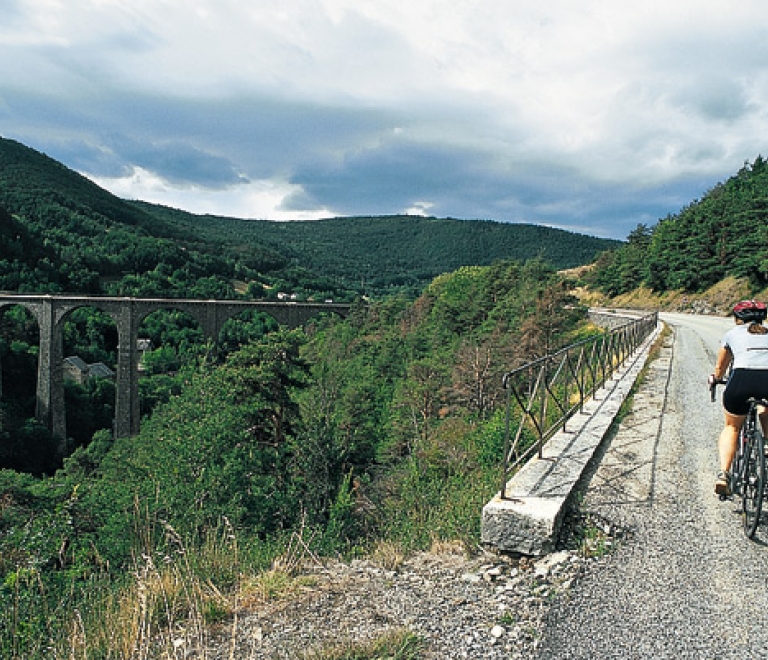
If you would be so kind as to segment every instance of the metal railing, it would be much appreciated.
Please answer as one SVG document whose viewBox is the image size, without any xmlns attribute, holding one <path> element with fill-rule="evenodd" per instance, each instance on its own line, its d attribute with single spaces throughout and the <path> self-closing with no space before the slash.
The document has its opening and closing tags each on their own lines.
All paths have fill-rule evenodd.
<svg viewBox="0 0 768 660">
<path fill-rule="evenodd" d="M 635 319 L 607 332 L 568 346 L 556 352 L 507 373 L 503 378 L 503 385 L 507 393 L 503 469 L 500 495 L 505 500 L 507 481 L 520 465 L 536 453 L 541 457 L 543 445 L 559 430 L 566 430 L 566 422 L 578 411 L 583 411 L 584 402 L 602 388 L 619 366 L 624 363 L 656 328 L 658 317 L 656 312 Z"/>
</svg>

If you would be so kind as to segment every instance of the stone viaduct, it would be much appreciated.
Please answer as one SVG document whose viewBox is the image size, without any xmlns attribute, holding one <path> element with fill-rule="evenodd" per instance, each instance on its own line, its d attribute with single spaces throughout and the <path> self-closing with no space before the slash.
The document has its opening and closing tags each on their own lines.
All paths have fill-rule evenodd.
<svg viewBox="0 0 768 660">
<path fill-rule="evenodd" d="M 39 328 L 39 346 L 36 409 L 36 417 L 56 435 L 63 439 L 66 435 L 63 371 L 63 326 L 72 311 L 81 307 L 95 307 L 114 319 L 118 335 L 118 358 L 116 370 L 116 392 L 114 432 L 117 437 L 127 437 L 138 433 L 140 420 L 138 389 L 138 330 L 142 322 L 149 314 L 162 309 L 173 309 L 185 312 L 197 320 L 206 338 L 215 342 L 224 323 L 229 319 L 247 310 L 255 310 L 266 313 L 283 326 L 298 327 L 320 313 L 329 312 L 346 317 L 350 305 L 328 303 L 266 302 L 178 299 L 145 299 L 122 297 L 0 294 L 0 315 L 10 306 L 19 305 L 29 310 L 36 318 Z"/>
</svg>

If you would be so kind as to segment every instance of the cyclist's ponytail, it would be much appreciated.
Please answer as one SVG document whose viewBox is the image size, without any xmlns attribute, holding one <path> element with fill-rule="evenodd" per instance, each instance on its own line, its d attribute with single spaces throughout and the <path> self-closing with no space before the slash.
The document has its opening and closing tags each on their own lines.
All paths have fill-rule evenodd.
<svg viewBox="0 0 768 660">
<path fill-rule="evenodd" d="M 751 334 L 764 335 L 768 333 L 768 328 L 759 322 L 755 321 L 748 326 L 748 332 Z"/>
</svg>

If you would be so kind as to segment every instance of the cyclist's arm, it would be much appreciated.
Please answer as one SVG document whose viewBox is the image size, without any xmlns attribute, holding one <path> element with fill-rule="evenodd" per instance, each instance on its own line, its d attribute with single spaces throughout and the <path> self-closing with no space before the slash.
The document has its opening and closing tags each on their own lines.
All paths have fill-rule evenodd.
<svg viewBox="0 0 768 660">
<path fill-rule="evenodd" d="M 713 374 L 717 380 L 722 380 L 724 379 L 733 360 L 733 355 L 729 347 L 723 345 L 719 350 L 716 363 Z"/>
</svg>

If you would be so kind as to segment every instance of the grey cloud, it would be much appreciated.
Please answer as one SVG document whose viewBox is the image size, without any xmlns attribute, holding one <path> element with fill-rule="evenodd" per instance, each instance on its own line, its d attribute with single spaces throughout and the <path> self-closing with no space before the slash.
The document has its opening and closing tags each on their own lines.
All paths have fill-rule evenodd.
<svg viewBox="0 0 768 660">
<path fill-rule="evenodd" d="M 714 120 L 731 121 L 739 119 L 750 113 L 752 108 L 743 89 L 734 85 L 727 85 L 726 89 L 710 89 L 698 99 L 698 106 L 701 113 L 705 118 Z"/>
<path fill-rule="evenodd" d="M 337 215 L 397 213 L 423 202 L 432 204 L 427 211 L 432 215 L 544 224 L 622 239 L 640 222 L 651 224 L 700 196 L 717 181 L 682 175 L 659 185 L 601 183 L 576 163 L 543 154 L 536 159 L 512 148 L 502 159 L 489 151 L 493 146 L 458 146 L 435 135 L 428 139 L 402 116 L 376 109 L 343 109 L 246 97 L 207 102 L 113 94 L 85 108 L 64 104 L 59 107 L 59 134 L 34 129 L 43 125 L 44 99 L 26 98 L 26 144 L 42 150 L 71 167 L 97 176 L 114 177 L 128 174 L 133 166 L 139 165 L 172 182 L 219 189 L 256 179 L 283 178 L 298 187 L 297 192 L 283 201 L 283 211 L 326 209 Z M 653 130 L 635 145 L 641 158 L 669 144 L 670 135 Z M 723 154 L 712 152 L 715 143 L 699 142 L 698 152 L 680 153 L 685 162 L 694 163 L 709 154 L 716 162 Z M 393 129 L 404 125 L 402 134 Z"/>
<path fill-rule="evenodd" d="M 302 187 L 302 196 L 287 199 L 284 204 L 285 210 L 296 210 L 309 202 L 324 207 L 336 209 L 343 213 L 372 213 L 376 207 L 391 212 L 410 206 L 417 201 L 431 201 L 457 190 L 467 191 L 467 185 L 473 165 L 479 165 L 478 154 L 467 151 L 452 151 L 447 147 L 436 145 L 410 144 L 397 140 L 374 147 L 353 151 L 337 162 L 315 160 L 297 168 L 290 181 Z"/>
<path fill-rule="evenodd" d="M 754 109 L 749 100 L 744 86 L 741 82 L 718 76 L 709 76 L 705 74 L 700 74 L 692 79 L 688 79 L 677 85 L 674 94 L 675 102 L 707 121 L 735 121 L 747 115 Z"/>
<path fill-rule="evenodd" d="M 58 130 L 53 134 L 36 130 L 50 113 L 49 100 L 39 96 L 16 97 L 14 114 L 24 117 L 23 126 L 17 126 L 17 132 L 35 137 L 30 143 L 75 168 L 99 176 L 113 177 L 126 174 L 134 166 L 141 166 L 172 182 L 198 184 L 215 188 L 252 179 L 265 179 L 288 174 L 295 165 L 314 159 L 334 160 L 336 153 L 352 150 L 356 144 L 373 141 L 395 121 L 376 110 L 362 112 L 250 97 L 196 102 L 180 99 L 132 95 L 115 92 L 87 103 L 60 103 L 57 112 Z"/>
<path fill-rule="evenodd" d="M 542 161 L 520 160 L 496 169 L 490 168 L 488 156 L 479 150 L 454 150 L 444 147 L 399 142 L 352 155 L 332 169 L 317 162 L 298 171 L 292 182 L 301 186 L 302 192 L 284 201 L 284 211 L 320 207 L 330 208 L 340 215 L 375 214 L 398 212 L 422 202 L 432 202 L 428 212 L 432 215 L 544 224 L 622 239 L 640 222 L 652 225 L 672 209 L 677 210 L 690 200 L 689 193 L 700 194 L 702 182 L 681 181 L 673 186 L 641 187 L 601 183 L 568 167 Z"/>
<path fill-rule="evenodd" d="M 253 94 L 207 101 L 133 94 L 108 88 L 98 97 L 56 103 L 57 132 L 47 128 L 52 103 L 44 95 L 13 96 L 16 138 L 79 170 L 101 177 L 124 176 L 138 165 L 175 184 L 221 189 L 260 179 L 287 180 L 299 189 L 283 201 L 283 211 L 327 209 L 339 215 L 396 213 L 424 202 L 432 215 L 545 224 L 622 239 L 641 221 L 650 224 L 685 205 L 715 183 L 688 176 L 703 159 L 722 164 L 723 150 L 712 140 L 682 141 L 667 127 L 649 124 L 644 131 L 635 126 L 633 142 L 622 145 L 629 170 L 632 158 L 648 162 L 675 144 L 685 171 L 677 180 L 643 188 L 639 183 L 605 184 L 596 179 L 602 172 L 589 173 L 582 154 L 580 161 L 543 153 L 535 158 L 513 141 L 522 137 L 506 132 L 503 157 L 497 150 L 492 121 L 487 121 L 480 140 L 469 139 L 475 129 L 465 121 L 474 116 L 466 108 L 433 114 L 435 118 L 378 108 L 345 108 L 273 99 Z M 696 105 L 717 98 L 701 93 Z M 473 146 L 459 146 L 460 139 Z"/>
<path fill-rule="evenodd" d="M 119 153 L 124 168 L 129 163 L 139 165 L 150 171 L 158 174 L 171 183 L 182 184 L 195 184 L 214 189 L 240 183 L 247 183 L 248 179 L 238 173 L 236 167 L 229 159 L 212 154 L 181 141 L 172 141 L 147 143 L 130 140 L 120 139 L 108 145 L 111 153 Z"/>
</svg>

